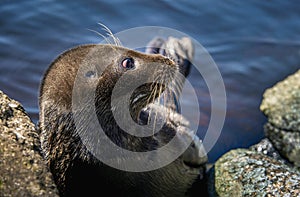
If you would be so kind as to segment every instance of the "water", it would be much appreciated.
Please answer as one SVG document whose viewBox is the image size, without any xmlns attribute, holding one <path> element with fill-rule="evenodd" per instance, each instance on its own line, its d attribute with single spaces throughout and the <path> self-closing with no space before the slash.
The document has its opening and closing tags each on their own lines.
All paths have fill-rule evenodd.
<svg viewBox="0 0 300 197">
<path fill-rule="evenodd" d="M 99 36 L 87 29 L 101 30 L 97 22 L 105 23 L 115 33 L 132 27 L 152 25 L 174 28 L 191 36 L 203 45 L 215 60 L 224 79 L 227 96 L 227 115 L 222 133 L 217 143 L 209 153 L 209 159 L 212 163 L 224 153 L 233 148 L 250 146 L 263 138 L 263 125 L 266 120 L 259 108 L 264 90 L 300 68 L 300 4 L 284 1 L 225 1 L 207 0 L 199 2 L 193 1 L 120 1 L 101 2 L 95 1 L 84 1 L 80 2 L 68 1 L 63 2 L 51 0 L 39 1 L 10 1 L 2 0 L 0 4 L 0 89 L 13 98 L 21 102 L 34 122 L 38 122 L 38 94 L 39 84 L 45 70 L 53 59 L 62 52 L 69 48 L 80 44 L 97 43 L 102 40 Z M 201 110 L 201 119 L 199 123 L 198 135 L 202 137 L 209 121 L 210 100 L 208 92 L 198 73 L 192 71 L 189 79 L 194 85 L 199 98 Z M 190 120 L 197 123 L 198 120 Z"/>
</svg>

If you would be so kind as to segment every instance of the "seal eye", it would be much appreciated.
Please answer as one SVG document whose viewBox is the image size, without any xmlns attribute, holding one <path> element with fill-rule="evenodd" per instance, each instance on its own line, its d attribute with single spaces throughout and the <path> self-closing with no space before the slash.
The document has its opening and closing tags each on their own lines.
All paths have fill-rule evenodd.
<svg viewBox="0 0 300 197">
<path fill-rule="evenodd" d="M 125 58 L 122 62 L 121 64 L 123 68 L 128 69 L 133 69 L 135 67 L 134 62 L 135 61 L 131 58 Z"/>
<path fill-rule="evenodd" d="M 85 76 L 88 78 L 94 78 L 96 75 L 97 74 L 93 71 L 89 71 L 85 73 Z"/>
</svg>

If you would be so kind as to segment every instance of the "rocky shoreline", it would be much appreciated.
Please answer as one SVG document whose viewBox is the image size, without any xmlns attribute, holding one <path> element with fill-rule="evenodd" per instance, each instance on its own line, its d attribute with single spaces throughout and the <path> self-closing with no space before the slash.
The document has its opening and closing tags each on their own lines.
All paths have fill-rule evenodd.
<svg viewBox="0 0 300 197">
<path fill-rule="evenodd" d="M 267 116 L 268 120 L 264 127 L 265 135 L 267 137 L 257 144 L 252 146 L 247 149 L 238 149 L 232 150 L 222 156 L 214 165 L 208 173 L 208 188 L 210 196 L 300 196 L 300 70 L 265 91 L 260 109 Z M 57 190 L 50 173 L 40 153 L 40 145 L 38 132 L 30 119 L 21 104 L 16 101 L 11 99 L 0 90 L 0 196 L 58 196 Z"/>
<path fill-rule="evenodd" d="M 47 167 L 40 153 L 40 145 L 39 136 L 35 126 L 28 116 L 24 109 L 19 102 L 11 99 L 0 90 L 0 197 L 17 196 L 59 196 L 55 185 L 52 179 L 52 176 Z"/>
<path fill-rule="evenodd" d="M 260 109 L 268 119 L 264 127 L 265 135 L 267 137 L 260 142 L 246 149 L 240 149 L 232 150 L 222 156 L 215 164 L 209 173 L 210 181 L 209 188 L 210 196 L 300 196 L 300 70 L 265 91 Z"/>
</svg>

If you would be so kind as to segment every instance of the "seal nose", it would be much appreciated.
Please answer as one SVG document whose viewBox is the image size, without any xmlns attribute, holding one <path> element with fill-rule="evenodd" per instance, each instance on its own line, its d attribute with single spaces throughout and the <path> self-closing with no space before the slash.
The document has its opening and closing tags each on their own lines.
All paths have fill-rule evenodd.
<svg viewBox="0 0 300 197">
<path fill-rule="evenodd" d="M 188 166 L 193 168 L 197 168 L 201 166 L 207 162 L 207 156 L 202 142 L 196 135 L 194 139 L 188 148 L 183 154 L 183 160 L 184 164 Z"/>
</svg>

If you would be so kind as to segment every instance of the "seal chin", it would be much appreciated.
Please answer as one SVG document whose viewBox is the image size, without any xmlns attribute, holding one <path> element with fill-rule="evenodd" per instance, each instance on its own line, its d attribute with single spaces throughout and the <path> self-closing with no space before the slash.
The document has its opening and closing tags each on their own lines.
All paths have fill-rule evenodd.
<svg viewBox="0 0 300 197">
<path fill-rule="evenodd" d="M 192 169 L 198 169 L 203 168 L 203 166 L 207 161 L 208 158 L 207 157 L 206 152 L 203 145 L 202 141 L 196 136 L 195 135 L 194 139 L 188 148 L 183 154 L 182 157 L 183 163 L 187 168 Z"/>
</svg>

